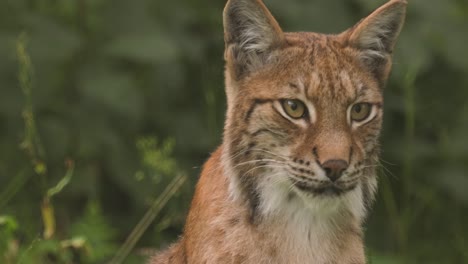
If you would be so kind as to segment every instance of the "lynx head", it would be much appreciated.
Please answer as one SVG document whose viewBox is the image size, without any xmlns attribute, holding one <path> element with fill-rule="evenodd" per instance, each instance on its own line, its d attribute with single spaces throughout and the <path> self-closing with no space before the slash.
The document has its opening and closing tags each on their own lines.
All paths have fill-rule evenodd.
<svg viewBox="0 0 468 264">
<path fill-rule="evenodd" d="M 378 161 L 379 146 L 378 139 L 382 124 L 383 106 L 382 90 L 390 71 L 392 50 L 405 18 L 406 2 L 402 0 L 391 0 L 354 26 L 338 35 L 326 35 L 314 33 L 284 33 L 261 0 L 229 0 L 224 11 L 226 78 L 226 90 L 228 102 L 228 111 L 225 129 L 223 161 L 225 169 L 229 171 L 231 194 L 249 203 L 253 216 L 276 212 L 293 200 L 306 207 L 335 211 L 342 208 L 362 219 L 365 207 L 372 201 L 376 186 L 375 168 Z"/>
</svg>

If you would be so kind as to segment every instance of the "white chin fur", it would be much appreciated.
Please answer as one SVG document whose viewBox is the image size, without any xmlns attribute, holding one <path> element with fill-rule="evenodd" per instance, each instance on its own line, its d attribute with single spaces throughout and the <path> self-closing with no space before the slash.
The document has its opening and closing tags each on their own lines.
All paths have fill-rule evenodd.
<svg viewBox="0 0 468 264">
<path fill-rule="evenodd" d="M 317 261 L 316 263 L 329 263 L 329 254 L 334 254 L 333 251 L 338 234 L 345 223 L 353 224 L 357 220 L 358 225 L 363 219 L 365 212 L 360 184 L 353 190 L 339 196 L 322 196 L 313 197 L 292 189 L 293 187 L 284 173 L 282 173 L 264 175 L 259 187 L 261 197 L 260 208 L 265 220 L 273 224 L 281 227 L 282 237 L 286 252 L 294 251 L 299 258 L 296 263 L 301 263 L 303 259 L 313 259 Z M 295 193 L 294 198 L 288 198 L 291 192 Z"/>
<path fill-rule="evenodd" d="M 333 219 L 341 215 L 351 213 L 357 220 L 361 221 L 365 216 L 365 208 L 362 195 L 361 184 L 358 184 L 355 189 L 339 196 L 315 196 L 309 195 L 298 190 L 292 185 L 287 176 L 279 172 L 264 175 L 258 186 L 261 198 L 260 209 L 264 216 L 269 216 L 280 215 L 284 217 L 295 217 L 299 214 L 310 219 L 327 219 L 333 221 Z"/>
<path fill-rule="evenodd" d="M 298 220 L 307 223 L 316 222 L 313 220 L 325 220 L 325 222 L 333 222 L 342 215 L 351 213 L 359 223 L 365 218 L 366 210 L 362 195 L 361 184 L 351 191 L 341 195 L 339 197 L 327 196 L 320 197 L 320 196 L 313 197 L 302 192 L 296 189 L 283 171 L 274 171 L 274 170 L 264 175 L 259 175 L 258 187 L 260 196 L 260 207 L 261 214 L 267 218 L 281 216 L 282 220 Z M 239 180 L 232 169 L 231 159 L 228 158 L 228 151 L 224 151 L 222 155 L 224 175 L 228 176 L 229 184 L 229 192 L 230 198 L 234 201 L 241 199 L 241 189 Z M 292 199 L 288 198 L 292 194 L 294 194 Z"/>
</svg>

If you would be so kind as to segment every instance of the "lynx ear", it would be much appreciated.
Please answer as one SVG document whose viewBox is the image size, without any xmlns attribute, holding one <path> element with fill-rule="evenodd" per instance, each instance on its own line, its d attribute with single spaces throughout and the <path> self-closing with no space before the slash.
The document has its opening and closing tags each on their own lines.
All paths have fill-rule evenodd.
<svg viewBox="0 0 468 264">
<path fill-rule="evenodd" d="M 359 22 L 354 28 L 350 29 L 348 43 L 359 50 L 361 59 L 376 75 L 378 79 L 384 82 L 388 76 L 391 66 L 391 55 L 398 36 L 404 23 L 406 10 L 406 1 L 402 0 L 392 0 L 387 3 Z"/>
<path fill-rule="evenodd" d="M 225 58 L 227 66 L 232 78 L 237 79 L 265 65 L 271 59 L 272 51 L 282 44 L 284 37 L 283 32 L 276 21 L 261 0 L 229 0 L 224 10 L 224 14 L 223 18 L 224 24 L 225 52 Z"/>
</svg>

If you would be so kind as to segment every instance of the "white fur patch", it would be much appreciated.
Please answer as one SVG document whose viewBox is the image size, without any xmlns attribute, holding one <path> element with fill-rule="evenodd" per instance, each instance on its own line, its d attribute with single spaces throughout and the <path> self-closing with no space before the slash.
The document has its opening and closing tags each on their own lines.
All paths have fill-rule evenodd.
<svg viewBox="0 0 468 264">
<path fill-rule="evenodd" d="M 344 70 L 342 70 L 339 74 L 339 76 L 344 86 L 348 87 L 349 88 L 353 88 L 354 85 L 353 84 L 350 77 L 348 72 Z"/>
<path fill-rule="evenodd" d="M 352 219 L 344 219 L 350 211 L 357 220 L 363 219 L 365 212 L 360 186 L 354 190 L 347 193 L 340 197 L 311 197 L 302 193 L 293 190 L 287 176 L 280 172 L 276 172 L 269 175 L 265 175 L 259 186 L 261 198 L 261 203 L 260 207 L 264 216 L 267 221 L 274 219 L 274 222 L 284 226 L 282 239 L 282 243 L 287 256 L 297 256 L 297 260 L 291 263 L 301 263 L 305 259 L 313 259 L 318 263 L 324 263 L 330 260 L 330 255 L 335 247 L 338 234 L 341 230 L 340 222 L 347 221 L 352 221 Z M 292 198 L 287 198 L 292 191 L 296 195 Z M 288 252 L 294 252 L 294 254 L 287 254 Z"/>
<path fill-rule="evenodd" d="M 233 201 L 239 201 L 241 198 L 241 191 L 240 193 L 241 188 L 240 185 L 239 180 L 232 168 L 233 168 L 232 159 L 229 154 L 229 149 L 230 148 L 226 147 L 223 149 L 221 161 L 222 162 L 223 174 L 227 177 L 228 177 L 229 184 L 228 188 L 229 194 L 229 198 Z"/>
</svg>

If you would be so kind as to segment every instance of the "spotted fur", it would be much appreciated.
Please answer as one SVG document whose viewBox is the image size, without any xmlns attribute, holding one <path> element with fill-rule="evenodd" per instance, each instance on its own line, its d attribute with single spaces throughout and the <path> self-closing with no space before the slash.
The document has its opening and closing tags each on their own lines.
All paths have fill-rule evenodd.
<svg viewBox="0 0 468 264">
<path fill-rule="evenodd" d="M 326 35 L 315 33 L 284 33 L 261 0 L 229 0 L 224 12 L 226 75 L 226 89 L 228 106 L 223 143 L 206 163 L 197 186 L 183 234 L 179 242 L 152 259 L 150 263 L 305 263 L 328 264 L 363 264 L 365 260 L 361 226 L 374 197 L 377 185 L 375 169 L 378 164 L 379 145 L 378 140 L 382 122 L 383 104 L 382 90 L 390 71 L 392 50 L 404 21 L 406 2 L 402 0 L 391 0 L 353 27 L 338 35 Z M 289 99 L 300 100 L 307 108 L 306 114 L 296 119 L 287 114 L 281 103 Z M 363 102 L 371 104 L 371 111 L 368 118 L 360 122 L 350 119 L 350 112 L 354 104 Z M 346 165 L 341 177 L 333 181 L 327 174 L 326 162 L 337 160 Z"/>
</svg>

